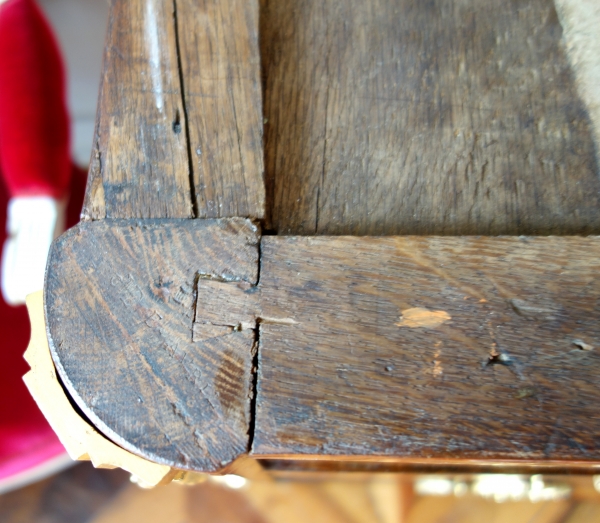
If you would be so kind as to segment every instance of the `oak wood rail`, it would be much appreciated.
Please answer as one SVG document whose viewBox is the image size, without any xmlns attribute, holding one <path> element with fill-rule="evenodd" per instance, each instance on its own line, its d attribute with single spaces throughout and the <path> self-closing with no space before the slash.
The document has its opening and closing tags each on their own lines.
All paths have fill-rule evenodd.
<svg viewBox="0 0 600 523">
<path fill-rule="evenodd" d="M 52 245 L 45 287 L 45 310 L 51 351 L 65 388 L 85 415 L 106 436 L 137 455 L 181 469 L 218 472 L 245 454 L 274 467 L 320 462 L 354 470 L 364 462 L 375 468 L 595 471 L 600 466 L 598 401 L 600 364 L 599 246 L 598 233 L 600 181 L 590 120 L 578 93 L 560 38 L 560 25 L 551 1 L 535 0 L 524 6 L 471 0 L 458 6 L 437 2 L 327 2 L 257 1 L 112 0 L 97 127 L 96 145 L 82 222 Z M 266 132 L 263 173 L 262 125 Z"/>
</svg>

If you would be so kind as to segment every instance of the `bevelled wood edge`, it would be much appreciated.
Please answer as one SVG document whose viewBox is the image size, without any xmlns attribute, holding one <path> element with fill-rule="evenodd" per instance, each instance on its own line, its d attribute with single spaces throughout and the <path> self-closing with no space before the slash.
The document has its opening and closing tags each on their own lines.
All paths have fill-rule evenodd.
<svg viewBox="0 0 600 523">
<path fill-rule="evenodd" d="M 173 0 L 111 0 L 95 129 L 94 146 L 82 216 L 88 221 L 106 218 L 193 218 L 194 214 L 188 147 L 186 112 L 183 98 Z"/>
<path fill-rule="evenodd" d="M 256 461 L 262 465 L 265 471 L 276 477 L 280 474 L 300 473 L 347 472 L 357 473 L 450 474 L 454 473 L 467 474 L 567 474 L 594 475 L 600 473 L 600 462 L 543 460 L 479 460 L 424 458 L 418 459 L 412 457 L 400 458 L 385 456 L 341 456 L 297 454 L 289 455 L 277 454 L 272 456 L 261 454 Z"/>
<path fill-rule="evenodd" d="M 58 379 L 51 356 L 45 329 L 42 290 L 27 296 L 27 304 L 31 325 L 31 340 L 24 356 L 31 369 L 22 378 L 40 409 L 57 435 L 72 459 L 80 461 L 91 461 L 96 468 L 122 468 L 137 477 L 139 486 L 151 487 L 170 482 L 178 472 L 170 467 L 152 462 L 127 451 L 108 440 L 78 414 L 67 397 Z"/>
<path fill-rule="evenodd" d="M 197 337 L 195 328 L 198 287 L 200 283 L 211 279 L 244 286 L 256 285 L 258 277 L 258 255 L 259 229 L 252 221 L 243 219 L 217 220 L 104 220 L 79 224 L 56 241 L 51 249 L 45 287 L 45 305 L 49 343 L 56 367 L 69 394 L 95 426 L 119 445 L 150 460 L 179 469 L 218 473 L 249 451 L 249 446 L 256 346 L 254 329 L 230 329 L 228 335 Z"/>
</svg>

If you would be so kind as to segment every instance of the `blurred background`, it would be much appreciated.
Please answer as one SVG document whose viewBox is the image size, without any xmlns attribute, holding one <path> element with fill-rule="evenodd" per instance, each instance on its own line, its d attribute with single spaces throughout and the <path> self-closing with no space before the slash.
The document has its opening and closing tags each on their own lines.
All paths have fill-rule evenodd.
<svg viewBox="0 0 600 523">
<path fill-rule="evenodd" d="M 592 523 L 600 521 L 600 480 L 589 476 L 546 476 L 488 475 L 455 477 L 346 473 L 306 473 L 276 477 L 272 481 L 248 482 L 236 476 L 212 479 L 194 486 L 173 484 L 145 491 L 129 481 L 129 475 L 122 470 L 95 470 L 89 463 L 82 463 L 46 480 L 0 496 L 0 521 L 7 523 L 136 523 L 305 523 Z"/>
<path fill-rule="evenodd" d="M 38 0 L 38 4 L 42 9 L 53 28 L 60 45 L 68 76 L 68 102 L 71 118 L 71 143 L 73 160 L 79 165 L 86 167 L 89 163 L 93 139 L 96 108 L 101 70 L 103 47 L 108 17 L 108 2 L 104 0 Z"/>
<path fill-rule="evenodd" d="M 128 473 L 120 470 L 96 470 L 88 463 L 81 463 L 36 483 L 0 495 L 0 521 L 6 523 L 113 523 L 142 521 L 148 523 L 278 523 L 282 522 L 379 523 L 587 523 L 600 522 L 600 476 L 562 476 L 476 475 L 464 476 L 344 473 L 275 473 L 272 481 L 250 482 L 236 476 L 212 479 L 194 486 L 173 484 L 146 491 L 130 482 Z M 77 164 L 86 168 L 91 154 L 104 38 L 109 6 L 105 0 L 38 0 L 59 40 L 68 73 L 68 100 L 72 124 L 72 155 Z"/>
</svg>

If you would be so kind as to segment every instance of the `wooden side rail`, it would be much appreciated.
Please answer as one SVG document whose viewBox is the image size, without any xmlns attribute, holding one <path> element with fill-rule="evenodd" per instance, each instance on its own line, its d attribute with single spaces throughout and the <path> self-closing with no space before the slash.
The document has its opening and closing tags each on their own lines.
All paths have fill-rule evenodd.
<svg viewBox="0 0 600 523">
<path fill-rule="evenodd" d="M 179 469 L 218 473 L 247 455 L 276 468 L 335 462 L 337 468 L 354 469 L 360 462 L 376 468 L 597 471 L 600 464 L 600 301 L 600 179 L 591 122 L 569 65 L 554 4 L 549 0 L 447 3 L 386 0 L 268 1 L 112 0 L 94 154 L 82 223 L 54 242 L 45 284 L 45 314 L 52 357 L 67 392 L 91 423 L 106 437 L 141 457 Z"/>
<path fill-rule="evenodd" d="M 108 437 L 141 456 L 182 469 L 216 472 L 246 453 L 259 458 L 359 459 L 414 462 L 523 461 L 527 466 L 535 460 L 600 467 L 597 447 L 600 430 L 598 375 L 600 360 L 599 295 L 600 239 L 596 237 L 447 238 L 437 237 L 264 237 L 260 242 L 256 227 L 249 221 L 106 221 L 79 225 L 55 243 L 46 286 L 45 303 L 51 349 L 65 386 L 91 421 Z"/>
</svg>

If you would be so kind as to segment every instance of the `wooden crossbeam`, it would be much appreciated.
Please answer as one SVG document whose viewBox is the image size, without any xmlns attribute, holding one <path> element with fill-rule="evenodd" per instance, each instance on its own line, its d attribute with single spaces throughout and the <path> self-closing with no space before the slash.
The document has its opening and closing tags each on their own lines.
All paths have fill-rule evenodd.
<svg viewBox="0 0 600 523">
<path fill-rule="evenodd" d="M 65 385 L 85 414 L 108 436 L 133 452 L 176 468 L 216 472 L 245 454 L 272 459 L 293 458 L 392 460 L 492 461 L 577 463 L 599 464 L 598 370 L 600 366 L 599 237 L 461 237 L 259 237 L 256 227 L 248 220 L 170 220 L 135 222 L 107 221 L 79 225 L 54 244 L 46 286 L 45 303 L 51 349 Z"/>
</svg>

